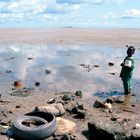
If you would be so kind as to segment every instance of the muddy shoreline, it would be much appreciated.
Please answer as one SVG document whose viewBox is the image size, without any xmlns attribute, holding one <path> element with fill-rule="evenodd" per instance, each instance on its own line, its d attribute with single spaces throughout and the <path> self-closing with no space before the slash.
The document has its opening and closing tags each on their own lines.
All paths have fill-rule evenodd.
<svg viewBox="0 0 140 140">
<path fill-rule="evenodd" d="M 119 80 L 118 79 L 119 71 L 118 69 L 120 61 L 123 59 L 122 54 L 121 57 L 116 56 L 114 62 L 115 66 L 111 67 L 107 64 L 113 59 L 107 58 L 105 62 L 103 69 L 107 70 L 107 72 L 102 72 L 102 67 L 100 64 L 104 59 L 99 58 L 100 62 L 98 66 L 96 63 L 91 63 L 95 58 L 90 59 L 86 59 L 90 51 L 90 49 L 84 57 L 85 61 L 80 61 L 84 59 L 80 57 L 80 51 L 68 51 L 67 47 L 66 50 L 57 52 L 60 59 L 59 66 L 64 58 L 59 56 L 63 54 L 66 61 L 66 64 L 59 69 L 61 72 L 61 78 L 64 73 L 69 77 L 68 82 L 71 80 L 70 72 L 74 70 L 75 74 L 73 77 L 76 81 L 81 80 L 77 78 L 83 75 L 75 76 L 81 72 L 89 78 L 93 76 L 97 80 L 99 85 L 97 85 L 96 80 L 88 83 L 87 81 L 82 83 L 86 83 L 89 88 L 93 87 L 93 89 L 90 96 L 87 96 L 85 91 L 80 89 L 83 94 L 83 98 L 74 98 L 73 100 L 67 101 L 64 104 L 65 109 L 79 102 L 83 104 L 86 115 L 84 119 L 74 119 L 68 111 L 61 117 L 74 121 L 77 125 L 75 130 L 69 134 L 73 136 L 77 140 L 85 140 L 89 139 L 88 128 L 88 122 L 102 122 L 105 127 L 105 123 L 110 121 L 116 124 L 116 121 L 111 121 L 112 115 L 106 109 L 98 108 L 94 108 L 93 105 L 96 100 L 104 101 L 108 97 L 113 95 L 109 93 L 115 93 L 117 96 L 120 95 L 124 97 L 123 93 L 123 89 Z M 23 50 L 26 45 L 37 46 L 41 46 L 42 48 L 46 45 L 58 45 L 65 48 L 65 46 L 72 46 L 76 47 L 79 45 L 86 47 L 90 44 L 90 47 L 94 47 L 96 45 L 101 47 L 103 46 L 113 48 L 123 48 L 124 52 L 127 44 L 134 45 L 138 51 L 140 47 L 140 30 L 134 29 L 106 29 L 102 30 L 98 29 L 49 29 L 45 30 L 35 29 L 0 29 L 0 44 L 1 48 L 5 51 L 4 46 L 6 46 L 6 49 L 10 48 L 12 50 L 9 46 L 13 46 L 14 50 L 19 54 L 20 50 L 18 50 L 21 46 Z M 59 102 L 63 95 L 61 92 L 50 92 L 42 90 L 40 86 L 36 86 L 32 89 L 28 89 L 26 82 L 22 84 L 17 93 L 12 96 L 15 88 L 13 79 L 11 77 L 10 82 L 2 80 L 9 76 L 13 72 L 15 72 L 11 70 L 17 70 L 12 67 L 12 69 L 1 69 L 1 84 L 0 86 L 1 90 L 0 105 L 0 113 L 1 111 L 0 120 L 1 125 L 0 130 L 0 140 L 7 140 L 6 134 L 6 130 L 2 125 L 10 126 L 12 121 L 19 115 L 22 115 L 31 111 L 37 106 L 47 105 L 47 101 L 52 98 Z M 139 78 L 136 76 L 139 72 L 139 67 L 137 66 L 136 69 L 134 77 L 135 81 L 134 86 L 134 93 L 130 98 L 130 102 L 128 102 L 129 110 L 124 110 L 124 104 L 115 104 L 117 103 L 112 104 L 112 109 L 114 113 L 115 113 L 113 117 L 122 123 L 125 119 L 126 120 L 123 124 L 127 131 L 131 134 L 135 129 L 132 129 L 139 123 L 139 107 L 140 109 L 138 92 L 139 90 Z M 5 68 L 9 68 L 8 65 L 13 65 L 12 61 L 17 62 L 17 57 L 20 61 L 17 66 L 22 66 L 21 61 L 25 67 L 26 62 L 32 63 L 36 61 L 35 57 L 30 56 L 23 52 L 24 59 L 20 60 L 18 56 L 13 59 L 9 61 L 9 59 L 14 57 L 6 57 L 4 62 L 1 63 Z M 73 90 L 71 86 L 67 88 L 66 82 L 61 88 L 65 92 L 71 92 L 71 95 L 75 94 L 77 86 L 73 84 Z M 50 73 L 47 73 L 47 76 L 51 75 L 56 76 L 55 69 L 51 69 L 47 68 Z M 30 68 L 24 70 L 24 67 L 20 67 L 22 71 L 17 71 L 21 77 L 24 71 L 26 74 Z M 102 84 L 103 79 L 101 79 L 101 73 L 103 73 L 103 78 L 106 74 L 107 76 Z M 96 51 L 100 53 L 95 53 L 95 57 L 96 56 L 102 55 L 99 50 Z M 95 95 L 101 95 L 105 95 L 104 99 L 99 97 Z M 77 61 L 70 58 L 75 57 L 73 56 L 78 56 Z M 139 56 L 137 59 L 137 65 L 139 64 Z M 52 78 L 49 78 L 50 82 L 47 84 L 51 83 Z M 63 67 L 67 64 L 69 64 L 68 67 Z M 71 91 L 67 91 L 68 88 L 71 88 Z M 50 137 L 50 140 L 55 138 L 54 137 Z M 136 130 L 139 132 L 139 126 Z M 30 70 L 34 70 L 35 66 Z M 40 56 L 36 58 L 39 58 L 43 59 Z M 44 59 L 47 56 L 43 56 Z M 52 56 L 55 54 L 54 51 Z M 120 52 L 123 50 L 118 50 Z M 3 52 L 1 57 L 3 57 Z M 82 78 L 85 80 L 85 77 Z M 103 55 L 107 55 L 108 53 Z M 7 65 L 3 64 L 7 63 Z M 95 67 L 92 69 L 90 68 Z"/>
</svg>

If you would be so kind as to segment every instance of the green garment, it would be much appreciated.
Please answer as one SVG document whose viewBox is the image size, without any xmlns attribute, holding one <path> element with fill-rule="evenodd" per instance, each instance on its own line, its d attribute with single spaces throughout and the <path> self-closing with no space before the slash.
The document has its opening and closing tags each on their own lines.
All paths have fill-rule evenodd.
<svg viewBox="0 0 140 140">
<path fill-rule="evenodd" d="M 128 57 L 128 56 L 124 59 L 123 64 L 125 64 L 125 61 L 129 60 L 130 62 L 131 60 L 131 67 L 123 66 L 122 67 L 121 71 L 120 76 L 123 82 L 124 88 L 124 90 L 131 90 L 132 86 L 131 85 L 131 81 L 133 73 L 134 65 L 134 58 L 132 57 Z"/>
</svg>

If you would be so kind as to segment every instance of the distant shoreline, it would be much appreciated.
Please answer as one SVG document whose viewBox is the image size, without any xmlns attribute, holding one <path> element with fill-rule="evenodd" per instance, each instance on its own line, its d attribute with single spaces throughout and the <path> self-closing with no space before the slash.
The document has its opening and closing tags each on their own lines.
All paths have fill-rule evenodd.
<svg viewBox="0 0 140 140">
<path fill-rule="evenodd" d="M 82 27 L 84 28 L 80 27 L 75 27 L 69 26 L 65 26 L 63 27 L 32 27 L 34 28 L 28 27 L 30 28 L 26 27 L 27 28 L 23 27 L 14 27 L 10 28 L 6 27 L 0 27 L 0 30 L 10 30 L 8 29 L 12 30 L 16 29 L 21 30 L 25 30 L 23 29 L 27 30 L 25 29 L 34 30 L 40 30 L 45 29 L 43 30 L 57 29 L 79 29 L 83 30 L 81 29 L 85 30 L 83 29 L 99 30 L 115 30 L 113 29 L 118 30 L 140 30 L 140 28 L 136 28 L 132 27 L 132 28 L 127 27 L 129 28 L 119 27 Z"/>
<path fill-rule="evenodd" d="M 79 45 L 96 44 L 100 44 L 109 46 L 114 47 L 122 47 L 128 44 L 129 45 L 133 45 L 137 48 L 139 48 L 140 46 L 140 29 L 136 29 L 132 28 L 131 29 L 125 28 L 112 28 L 106 29 L 108 28 L 101 29 L 95 28 L 97 29 L 89 28 L 90 29 L 84 28 L 50 28 L 46 29 L 40 28 L 0 28 L 0 44 L 5 44 L 9 45 L 14 44 L 20 44 L 39 45 L 46 45 L 50 44 L 61 45 Z"/>
</svg>

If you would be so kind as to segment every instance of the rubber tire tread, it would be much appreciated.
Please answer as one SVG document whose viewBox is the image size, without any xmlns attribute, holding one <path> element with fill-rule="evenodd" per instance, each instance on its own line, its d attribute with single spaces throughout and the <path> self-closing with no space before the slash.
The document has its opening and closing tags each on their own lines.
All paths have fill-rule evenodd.
<svg viewBox="0 0 140 140">
<path fill-rule="evenodd" d="M 50 136 L 51 135 L 56 131 L 56 127 L 57 127 L 56 123 L 56 119 L 54 115 L 49 113 L 43 112 L 32 112 L 30 113 L 29 113 L 25 115 L 19 117 L 13 122 L 12 127 L 13 132 L 14 136 L 15 136 L 21 140 L 40 140 Z M 21 123 L 22 122 L 28 120 L 26 119 L 32 120 L 36 120 L 44 122 L 45 124 L 40 126 L 36 128 L 31 128 L 26 126 Z"/>
</svg>

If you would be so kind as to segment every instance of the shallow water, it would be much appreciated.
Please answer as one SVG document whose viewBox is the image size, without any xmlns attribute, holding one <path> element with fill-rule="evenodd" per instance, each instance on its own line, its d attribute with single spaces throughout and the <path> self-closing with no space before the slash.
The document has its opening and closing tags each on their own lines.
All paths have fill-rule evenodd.
<svg viewBox="0 0 140 140">
<path fill-rule="evenodd" d="M 127 48 L 117 48 L 107 47 L 102 45 L 82 46 L 74 45 L 76 46 L 60 46 L 46 45 L 48 46 L 16 45 L 7 46 L 0 44 L 0 87 L 3 93 L 12 88 L 15 80 L 21 80 L 22 85 L 28 87 L 33 87 L 41 93 L 50 92 L 58 92 L 69 91 L 74 92 L 77 90 L 81 90 L 87 95 L 93 95 L 95 96 L 104 93 L 114 95 L 111 93 L 120 94 L 120 96 L 123 92 L 122 82 L 119 77 L 120 69 L 121 69 L 120 64 L 126 56 L 126 52 Z M 136 60 L 135 63 L 135 68 L 133 78 L 133 93 L 138 96 L 140 89 L 140 79 L 139 75 L 140 71 L 140 51 L 136 50 L 134 56 Z M 110 62 L 114 63 L 113 67 L 108 65 L 109 61 Z M 39 82 L 40 84 L 37 88 L 35 85 L 36 82 Z"/>
</svg>

